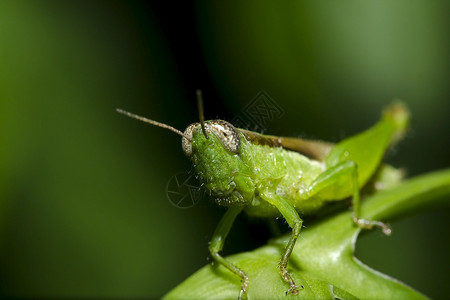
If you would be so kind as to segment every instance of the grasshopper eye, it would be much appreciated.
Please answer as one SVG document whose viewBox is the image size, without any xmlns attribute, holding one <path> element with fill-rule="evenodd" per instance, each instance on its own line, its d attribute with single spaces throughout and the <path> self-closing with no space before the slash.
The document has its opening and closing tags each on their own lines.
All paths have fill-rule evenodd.
<svg viewBox="0 0 450 300">
<path fill-rule="evenodd" d="M 184 132 L 184 136 L 182 138 L 182 149 L 186 156 L 191 157 L 192 155 L 192 146 L 191 142 L 193 135 L 193 133 L 194 129 L 200 125 L 199 123 L 194 123 L 190 125 L 189 125 Z M 189 140 L 187 139 L 188 137 L 189 139 Z"/>
<path fill-rule="evenodd" d="M 233 153 L 238 153 L 240 148 L 240 141 L 239 134 L 235 127 L 229 123 L 225 121 L 221 120 L 215 120 L 204 123 L 206 131 L 214 134 L 220 141 L 225 148 L 229 151 Z M 194 123 L 189 125 L 184 132 L 182 139 L 182 148 L 186 156 L 191 157 L 192 155 L 192 146 L 191 141 L 193 137 L 193 133 L 195 129 L 200 127 L 200 123 Z"/>
<path fill-rule="evenodd" d="M 235 127 L 229 123 L 225 121 L 221 120 L 216 120 L 205 123 L 207 129 L 216 135 L 227 150 L 233 153 L 238 153 L 240 148 L 240 141 L 239 134 Z"/>
</svg>

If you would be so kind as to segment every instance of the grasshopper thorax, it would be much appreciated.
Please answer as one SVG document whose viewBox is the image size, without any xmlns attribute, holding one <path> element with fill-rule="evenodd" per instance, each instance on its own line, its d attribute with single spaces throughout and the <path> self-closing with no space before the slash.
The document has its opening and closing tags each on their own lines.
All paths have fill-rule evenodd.
<svg viewBox="0 0 450 300">
<path fill-rule="evenodd" d="M 205 129 L 207 133 L 214 134 L 225 148 L 232 153 L 237 154 L 239 151 L 240 145 L 240 141 L 239 134 L 236 128 L 228 122 L 221 120 L 213 120 L 204 122 Z M 192 144 L 193 134 L 195 130 L 201 131 L 201 123 L 194 123 L 189 125 L 184 132 L 184 135 L 182 139 L 182 145 L 183 151 L 188 157 L 192 157 Z M 204 136 L 207 138 L 209 136 Z"/>
</svg>

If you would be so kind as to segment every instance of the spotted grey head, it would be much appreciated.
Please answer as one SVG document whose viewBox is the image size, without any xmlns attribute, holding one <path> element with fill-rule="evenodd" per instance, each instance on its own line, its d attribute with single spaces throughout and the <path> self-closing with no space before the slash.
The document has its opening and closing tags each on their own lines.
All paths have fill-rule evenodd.
<svg viewBox="0 0 450 300">
<path fill-rule="evenodd" d="M 188 126 L 184 132 L 182 140 L 182 148 L 186 156 L 191 157 L 192 155 L 192 141 L 194 132 L 202 130 L 202 134 L 204 134 L 205 138 L 209 138 L 208 134 L 214 134 L 219 140 L 225 149 L 227 149 L 229 152 L 237 154 L 240 148 L 240 141 L 239 134 L 235 127 L 228 122 L 223 120 L 212 120 L 203 123 L 203 127 L 201 123 L 194 123 Z"/>
<path fill-rule="evenodd" d="M 245 192 L 248 187 L 252 186 L 252 182 L 248 182 L 250 179 L 236 170 L 242 170 L 247 167 L 241 157 L 240 152 L 242 147 L 240 134 L 238 130 L 228 122 L 221 120 L 204 121 L 202 99 L 201 94 L 198 90 L 197 97 L 199 112 L 199 123 L 195 123 L 188 126 L 184 132 L 182 132 L 171 126 L 118 109 L 118 112 L 141 121 L 160 127 L 171 130 L 182 137 L 182 148 L 184 153 L 193 163 L 196 170 L 196 176 L 216 200 L 218 204 L 227 206 L 233 203 L 244 203 L 253 198 L 253 192 Z"/>
</svg>

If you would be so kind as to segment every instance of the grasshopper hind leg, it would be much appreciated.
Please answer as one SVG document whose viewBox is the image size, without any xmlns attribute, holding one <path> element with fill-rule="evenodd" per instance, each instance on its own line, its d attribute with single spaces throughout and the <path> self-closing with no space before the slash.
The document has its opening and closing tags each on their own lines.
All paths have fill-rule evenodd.
<svg viewBox="0 0 450 300">
<path fill-rule="evenodd" d="M 389 225 L 379 221 L 374 221 L 360 218 L 360 193 L 358 181 L 358 176 L 357 165 L 354 163 L 351 164 L 352 172 L 352 179 L 353 189 L 352 204 L 353 208 L 352 219 L 355 225 L 360 228 L 365 229 L 372 229 L 375 227 L 379 227 L 385 235 L 389 236 L 393 232 Z"/>
<path fill-rule="evenodd" d="M 358 171 L 357 164 L 351 160 L 346 160 L 328 169 L 315 179 L 308 192 L 309 192 L 308 197 L 317 197 L 323 199 L 342 199 L 352 194 L 352 203 L 353 209 L 352 220 L 357 227 L 365 229 L 372 229 L 375 227 L 379 227 L 385 235 L 390 235 L 392 231 L 390 227 L 387 224 L 377 221 L 368 220 L 360 218 L 360 193 L 358 181 Z"/>
<path fill-rule="evenodd" d="M 382 231 L 387 236 L 391 235 L 392 231 L 391 227 L 387 224 L 379 221 L 373 221 L 359 218 L 354 215 L 353 217 L 353 221 L 357 227 L 364 229 L 372 229 L 375 227 L 379 227 Z"/>
</svg>

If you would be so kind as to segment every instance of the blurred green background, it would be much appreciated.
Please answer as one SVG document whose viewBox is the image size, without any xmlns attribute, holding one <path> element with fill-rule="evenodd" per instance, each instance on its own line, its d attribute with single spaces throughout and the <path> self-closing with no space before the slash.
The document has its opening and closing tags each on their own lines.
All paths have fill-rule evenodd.
<svg viewBox="0 0 450 300">
<path fill-rule="evenodd" d="M 450 53 L 450 4 L 446 1 L 383 1 L 296 2 L 275 2 L 264 5 L 257 1 L 188 2 L 164 6 L 142 1 L 0 1 L 0 295 L 19 297 L 160 297 L 208 261 L 207 244 L 223 211 L 205 198 L 192 208 L 182 210 L 171 205 L 166 196 L 165 187 L 172 175 L 192 168 L 180 148 L 180 138 L 174 134 L 125 117 L 114 112 L 119 107 L 170 124 L 181 130 L 197 119 L 194 90 L 201 88 L 204 92 L 206 117 L 232 120 L 263 89 L 285 112 L 283 117 L 272 120 L 267 132 L 277 135 L 290 135 L 336 141 L 365 129 L 377 120 L 382 108 L 394 98 L 405 100 L 412 112 L 412 129 L 408 137 L 388 157 L 388 161 L 407 170 L 410 176 L 450 166 Z M 449 209 L 445 208 L 394 223 L 394 235 L 388 239 L 377 232 L 364 235 L 357 245 L 357 257 L 372 267 L 395 277 L 434 298 L 446 297 L 450 262 Z M 269 233 L 263 222 L 238 218 L 225 250 L 230 253 L 253 249 L 267 240 Z M 260 236 L 250 234 L 250 230 L 261 232 Z"/>
</svg>

